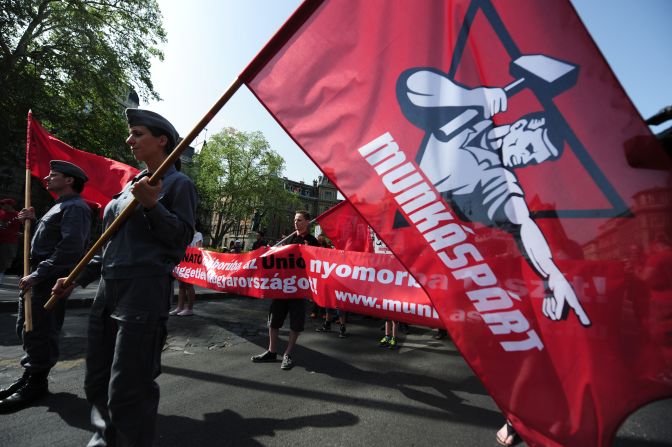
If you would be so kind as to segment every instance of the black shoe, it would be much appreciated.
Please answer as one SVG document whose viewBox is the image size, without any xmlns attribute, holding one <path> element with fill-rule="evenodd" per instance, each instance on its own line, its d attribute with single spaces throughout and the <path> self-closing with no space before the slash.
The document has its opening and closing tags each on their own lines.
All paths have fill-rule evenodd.
<svg viewBox="0 0 672 447">
<path fill-rule="evenodd" d="M 325 321 L 325 322 L 322 326 L 315 329 L 318 332 L 330 332 L 331 330 L 331 324 L 329 321 Z"/>
<path fill-rule="evenodd" d="M 18 379 L 13 383 L 7 387 L 0 389 L 0 400 L 5 399 L 15 393 L 19 389 L 28 381 L 29 374 L 26 370 L 22 377 Z"/>
<path fill-rule="evenodd" d="M 14 393 L 8 397 L 0 401 L 0 412 L 12 412 L 27 407 L 32 403 L 48 394 L 48 386 L 46 382 L 42 383 L 37 383 L 28 381 Z"/>
<path fill-rule="evenodd" d="M 256 363 L 258 363 L 275 362 L 277 359 L 277 354 L 269 351 L 265 351 L 264 353 L 251 357 L 251 360 Z"/>
<path fill-rule="evenodd" d="M 341 325 L 339 331 L 338 337 L 341 338 L 347 338 L 346 329 L 345 325 Z"/>
</svg>

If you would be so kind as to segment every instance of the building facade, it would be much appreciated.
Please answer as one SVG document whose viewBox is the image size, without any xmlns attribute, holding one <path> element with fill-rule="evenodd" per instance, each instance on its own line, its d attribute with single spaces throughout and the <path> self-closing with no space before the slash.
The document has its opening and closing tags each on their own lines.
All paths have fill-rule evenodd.
<svg viewBox="0 0 672 447">
<path fill-rule="evenodd" d="M 599 227 L 599 232 L 597 237 L 583 246 L 585 257 L 590 260 L 613 259 L 624 259 L 629 255 L 628 250 L 633 246 L 644 252 L 648 252 L 653 240 L 662 236 L 668 240 L 672 239 L 672 234 L 667 233 L 672 225 L 672 188 L 660 187 L 641 191 L 633 196 L 632 217 L 610 219 Z"/>
</svg>

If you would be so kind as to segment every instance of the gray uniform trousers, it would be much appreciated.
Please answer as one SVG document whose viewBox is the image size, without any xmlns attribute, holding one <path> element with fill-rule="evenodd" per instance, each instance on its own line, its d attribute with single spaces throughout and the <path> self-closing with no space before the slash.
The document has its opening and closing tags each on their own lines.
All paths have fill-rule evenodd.
<svg viewBox="0 0 672 447">
<path fill-rule="evenodd" d="M 25 311 L 23 298 L 19 298 L 19 308 L 16 328 L 17 334 L 22 341 L 25 354 L 21 360 L 21 364 L 32 376 L 42 376 L 46 379 L 50 370 L 58 361 L 60 352 L 59 347 L 61 330 L 64 320 L 66 305 L 66 300 L 58 300 L 53 310 L 45 310 L 43 306 L 49 299 L 51 295 L 51 290 L 55 283 L 57 278 L 48 278 L 30 287 L 33 330 L 29 332 L 24 332 Z"/>
<path fill-rule="evenodd" d="M 86 361 L 85 390 L 87 399 L 92 405 L 92 419 L 96 432 L 89 442 L 88 446 L 151 446 L 153 442 L 160 394 L 158 385 L 154 380 L 161 372 L 161 354 L 167 332 L 166 324 L 170 302 L 173 294 L 173 279 L 168 275 L 128 279 L 101 279 L 89 319 L 88 342 Z"/>
</svg>

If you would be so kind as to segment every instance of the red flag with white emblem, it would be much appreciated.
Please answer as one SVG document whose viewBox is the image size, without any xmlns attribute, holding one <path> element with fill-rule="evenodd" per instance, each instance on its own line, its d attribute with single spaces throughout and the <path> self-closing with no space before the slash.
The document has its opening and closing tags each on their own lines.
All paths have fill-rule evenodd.
<svg viewBox="0 0 672 447">
<path fill-rule="evenodd" d="M 635 110 L 568 1 L 540 2 L 533 0 L 458 0 L 439 2 L 395 2 L 372 0 L 364 2 L 306 2 L 240 76 L 249 88 L 328 177 L 414 276 L 447 275 L 452 279 L 448 293 L 426 290 L 456 345 L 516 429 L 530 445 L 610 446 L 619 423 L 633 410 L 652 400 L 672 395 L 672 287 L 664 270 L 672 257 L 670 163 Z M 451 310 L 477 311 L 481 318 L 471 321 L 450 321 Z"/>
</svg>

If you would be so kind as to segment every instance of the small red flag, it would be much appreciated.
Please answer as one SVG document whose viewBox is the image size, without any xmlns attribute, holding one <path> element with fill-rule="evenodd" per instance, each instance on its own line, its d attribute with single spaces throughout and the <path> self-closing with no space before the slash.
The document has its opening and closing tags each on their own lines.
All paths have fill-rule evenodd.
<svg viewBox="0 0 672 447">
<path fill-rule="evenodd" d="M 26 154 L 26 166 L 33 176 L 41 180 L 50 173 L 50 160 L 62 160 L 74 163 L 85 171 L 89 179 L 86 184 L 81 196 L 93 209 L 100 208 L 101 213 L 114 194 L 118 193 L 139 171 L 138 169 L 114 160 L 77 149 L 57 139 L 43 128 L 39 122 L 32 117 L 32 112 L 28 113 L 28 132 Z"/>
<path fill-rule="evenodd" d="M 336 249 L 351 251 L 374 253 L 374 251 L 368 224 L 364 221 L 354 208 L 346 201 L 342 201 L 316 218 L 323 232 L 327 235 L 334 245 Z"/>
</svg>

